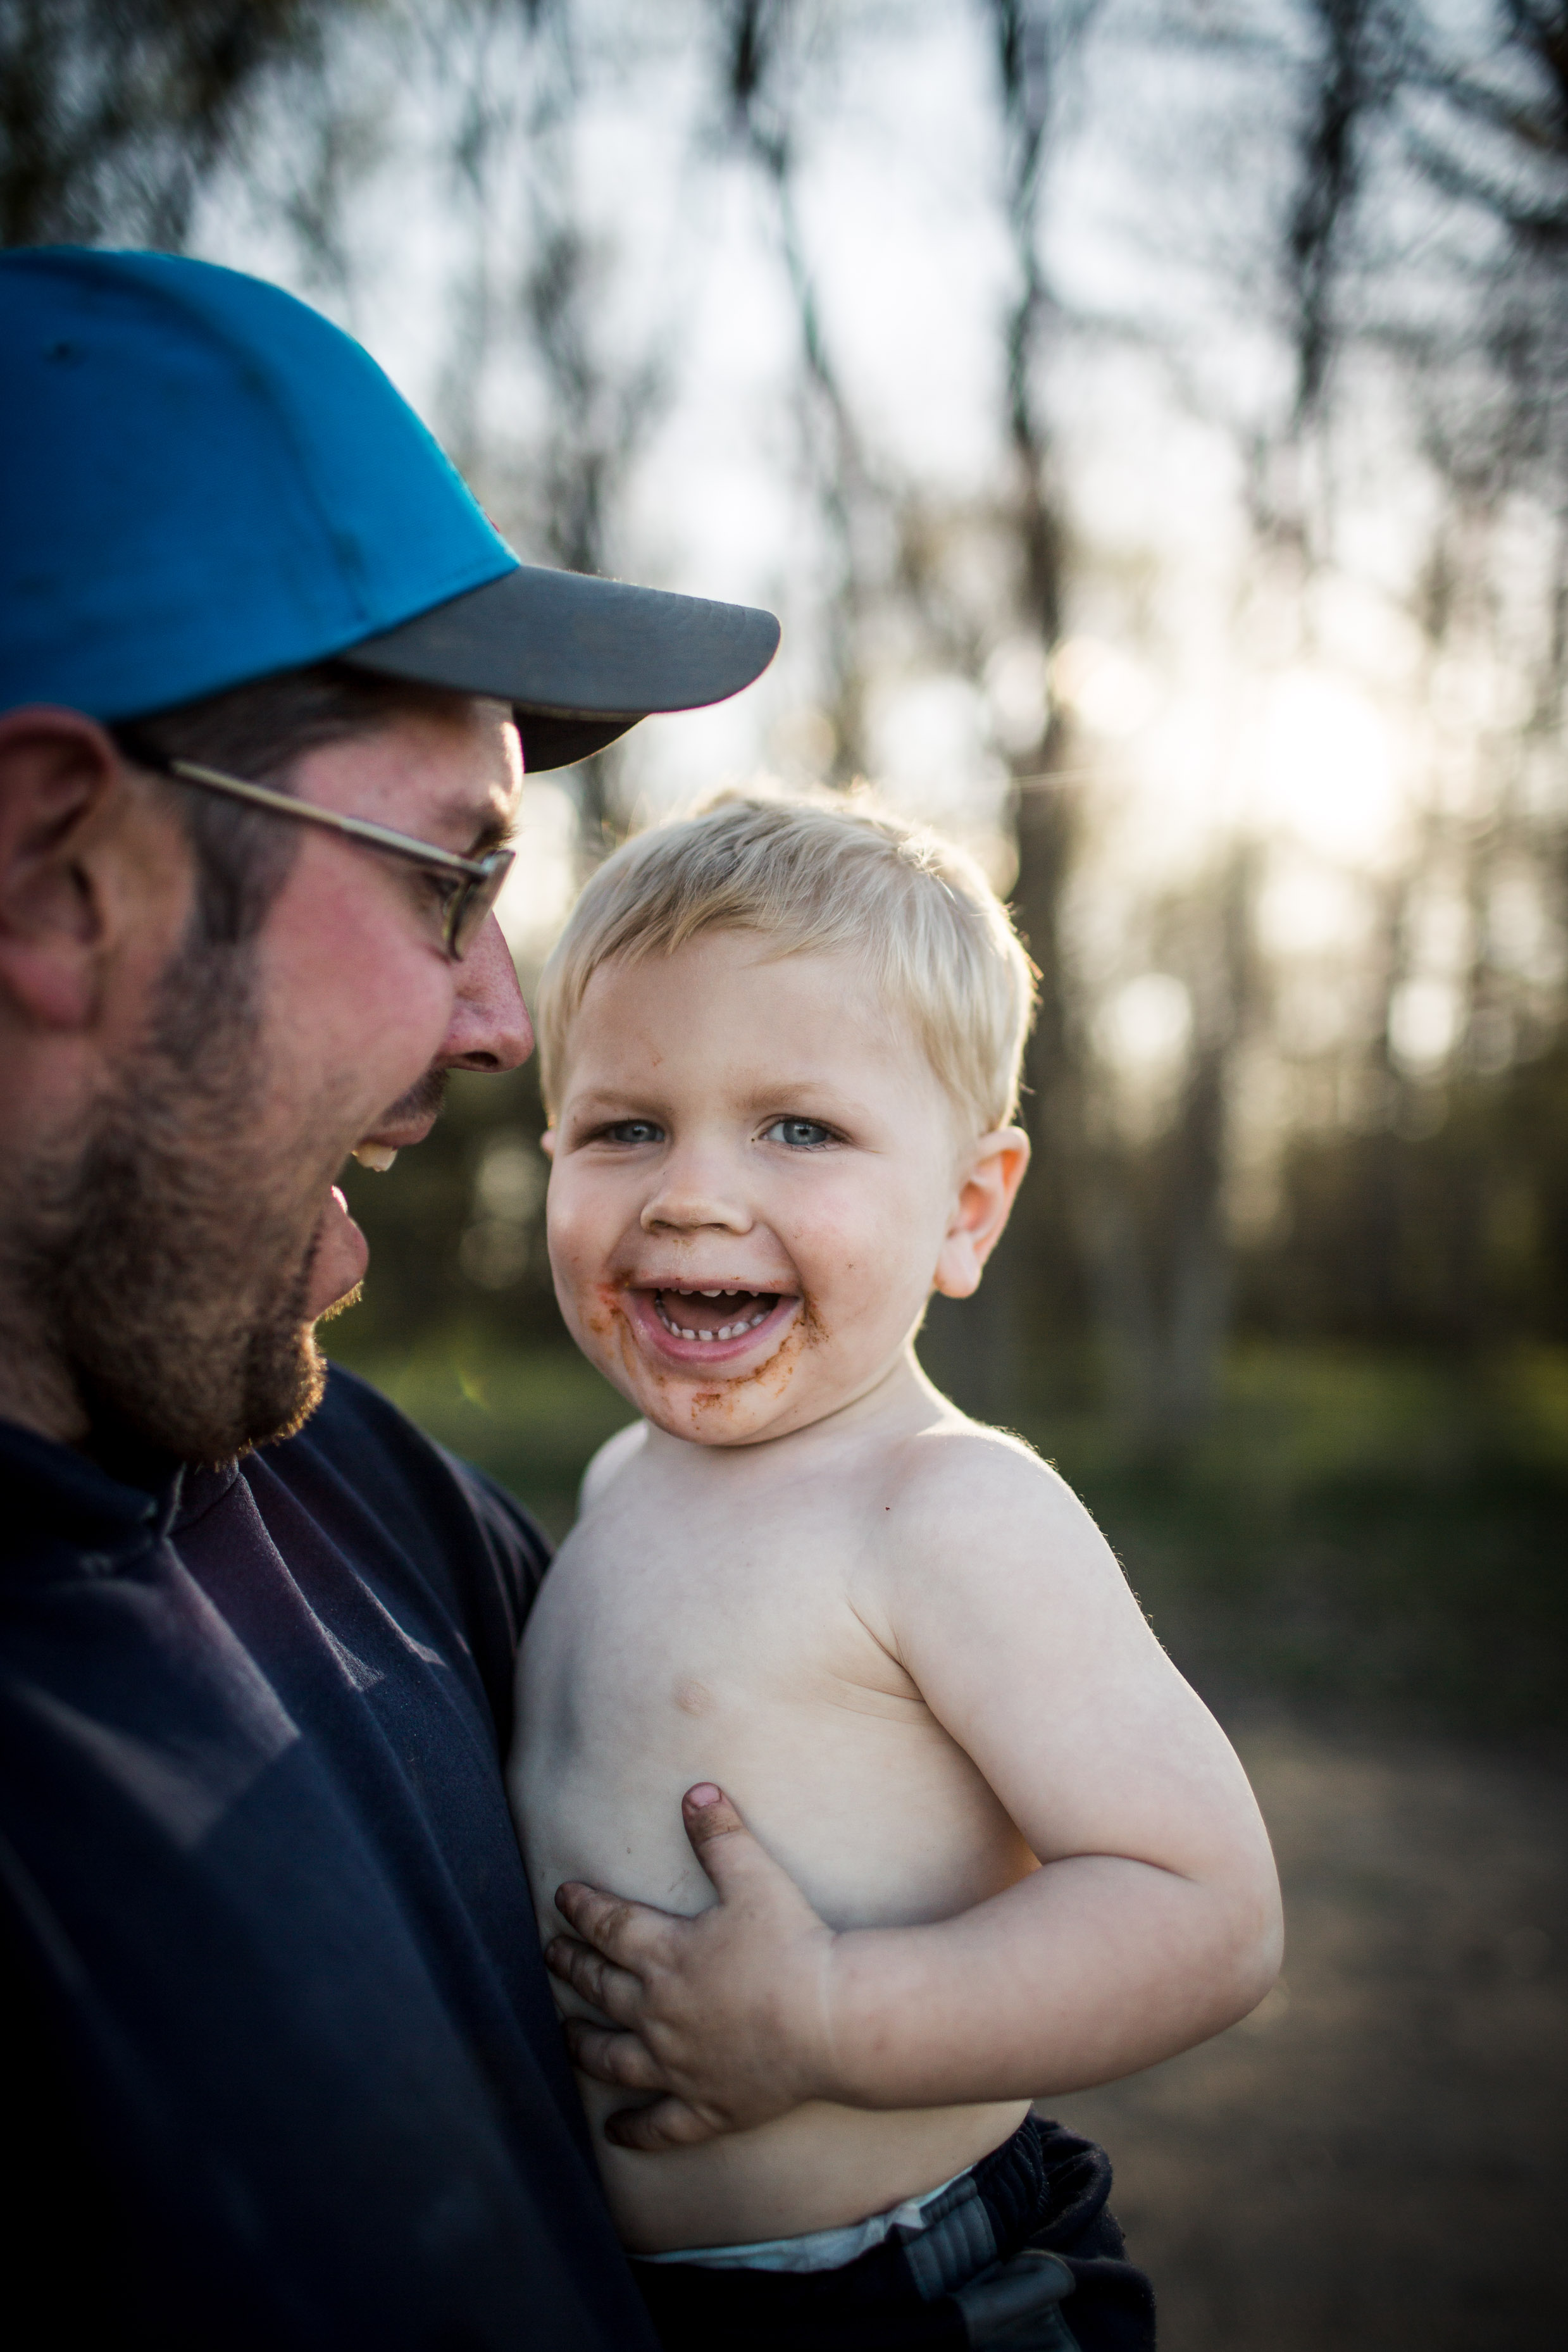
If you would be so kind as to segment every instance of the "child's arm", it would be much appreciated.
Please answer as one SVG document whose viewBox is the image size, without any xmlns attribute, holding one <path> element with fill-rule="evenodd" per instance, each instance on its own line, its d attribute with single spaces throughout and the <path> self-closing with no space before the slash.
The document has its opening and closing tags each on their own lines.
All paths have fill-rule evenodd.
<svg viewBox="0 0 1568 2352">
<path fill-rule="evenodd" d="M 617 1966 L 563 1938 L 551 1962 L 625 2031 L 570 2028 L 576 2062 L 603 2079 L 666 2096 L 616 2119 L 613 2136 L 629 2147 L 670 2146 L 757 2123 L 808 2097 L 880 2108 L 1047 2095 L 1109 2080 L 1172 2055 L 1246 2014 L 1273 1980 L 1279 1956 L 1279 1898 L 1267 1838 L 1240 1766 L 1217 1727 L 1153 1642 L 1104 1543 L 1069 1492 L 1030 1458 L 976 1435 L 930 1441 L 882 1514 L 888 1538 L 854 1598 L 869 1627 L 912 1675 L 928 1705 L 977 1763 L 1044 1866 L 999 1896 L 935 1926 L 831 1933 L 729 1813 L 702 1856 L 722 1894 L 718 1907 L 683 1923 L 573 1889 L 562 1909 Z"/>
<path fill-rule="evenodd" d="M 1219 1727 L 1156 1643 L 1104 1540 L 1071 1491 L 1031 1456 L 986 1436 L 954 1432 L 919 1447 L 921 1465 L 884 1512 L 889 1567 L 866 1578 L 864 1613 L 939 1719 L 976 1764 L 1044 1867 L 1004 1895 L 938 1927 L 839 1940 L 834 1999 L 838 2062 L 857 2105 L 908 2105 L 1064 2092 L 1129 2074 L 1208 2036 L 1253 2008 L 1277 1973 L 1281 1938 L 1278 1883 L 1265 1830 L 1242 1769 Z"/>
</svg>

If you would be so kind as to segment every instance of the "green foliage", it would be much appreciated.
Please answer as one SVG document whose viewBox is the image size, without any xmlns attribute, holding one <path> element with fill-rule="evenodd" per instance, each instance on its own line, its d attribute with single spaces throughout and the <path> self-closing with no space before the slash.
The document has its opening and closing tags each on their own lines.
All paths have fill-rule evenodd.
<svg viewBox="0 0 1568 2352">
<path fill-rule="evenodd" d="M 1240 1307 L 1243 1324 L 1255 1331 L 1439 1345 L 1468 1350 L 1512 1335 L 1568 1339 L 1568 1045 L 1489 1076 L 1468 1076 L 1402 1107 L 1416 1115 L 1415 1132 L 1392 1128 L 1305 1132 L 1289 1146 L 1282 1215 L 1276 1230 L 1241 1254 Z"/>
<path fill-rule="evenodd" d="M 1093 1413 L 1023 1413 L 1021 1431 L 1054 1459 L 1095 1510 L 1163 1642 L 1201 1689 L 1268 1689 L 1479 1730 L 1511 1732 L 1568 1724 L 1568 1349 L 1521 1346 L 1469 1360 L 1427 1352 L 1252 1343 L 1231 1352 L 1218 1410 L 1205 1438 L 1184 1457 L 1153 1466 L 1132 1453 L 1115 1427 Z"/>
</svg>

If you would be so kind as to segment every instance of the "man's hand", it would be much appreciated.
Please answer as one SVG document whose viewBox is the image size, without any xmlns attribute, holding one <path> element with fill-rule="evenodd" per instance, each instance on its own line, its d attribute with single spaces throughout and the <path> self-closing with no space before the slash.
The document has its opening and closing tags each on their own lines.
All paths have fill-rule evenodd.
<svg viewBox="0 0 1568 2352">
<path fill-rule="evenodd" d="M 718 1893 L 718 1905 L 693 1917 L 678 1916 L 572 1882 L 558 1888 L 554 1901 L 576 1935 L 553 1938 L 544 1953 L 550 1969 L 610 2021 L 609 2028 L 571 2018 L 565 2029 L 573 2061 L 586 2075 L 631 2091 L 663 2094 L 651 2105 L 623 2110 L 608 2118 L 605 2136 L 621 2147 L 647 2151 L 686 2146 L 765 2122 L 811 2098 L 833 2095 L 829 1979 L 836 1938 L 785 1873 L 763 1852 L 721 1790 L 704 1782 L 685 1792 L 682 1818 L 693 1849 Z"/>
</svg>

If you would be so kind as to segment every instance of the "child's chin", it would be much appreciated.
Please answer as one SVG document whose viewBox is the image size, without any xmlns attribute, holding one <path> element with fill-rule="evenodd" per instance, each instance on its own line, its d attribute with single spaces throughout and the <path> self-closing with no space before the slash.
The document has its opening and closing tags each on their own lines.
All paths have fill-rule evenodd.
<svg viewBox="0 0 1568 2352">
<path fill-rule="evenodd" d="M 755 1385 L 743 1377 L 731 1381 L 669 1378 L 649 1379 L 634 1398 L 646 1419 L 672 1435 L 706 1446 L 742 1445 L 775 1434 L 784 1409 L 778 1397 L 758 1394 Z"/>
</svg>

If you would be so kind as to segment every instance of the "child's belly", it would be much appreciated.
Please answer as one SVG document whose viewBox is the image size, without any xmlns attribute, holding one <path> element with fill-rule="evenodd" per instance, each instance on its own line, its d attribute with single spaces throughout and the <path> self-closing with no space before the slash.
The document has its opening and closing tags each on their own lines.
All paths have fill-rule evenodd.
<svg viewBox="0 0 1568 2352">
<path fill-rule="evenodd" d="M 552 1893 L 571 1877 L 688 1916 L 715 1899 L 680 1828 L 679 1798 L 697 1780 L 717 1780 L 824 1918 L 837 1928 L 912 1925 L 949 1917 L 1001 1891 L 1037 1865 L 1018 1832 L 973 1764 L 915 1696 L 859 1686 L 848 1676 L 720 1671 L 660 1673 L 645 1652 L 642 1673 L 606 1683 L 532 1640 L 522 1685 L 521 1732 L 510 1776 L 543 1939 L 563 1931 Z M 603 2123 L 629 2095 L 579 2079 L 606 2191 L 625 2243 L 645 2252 L 791 2235 L 856 2221 L 938 2185 L 999 2145 L 1027 2112 L 1024 2101 L 928 2110 L 869 2111 L 814 2103 L 760 2128 L 691 2148 L 645 2156 L 605 2142 Z M 557 1985 L 563 2010 L 585 2006 Z"/>
<path fill-rule="evenodd" d="M 606 2195 L 621 2240 L 633 2253 L 742 2243 L 830 2228 L 880 2212 L 960 2173 L 1009 2137 L 1028 2112 L 1025 2104 L 873 2113 L 814 2103 L 757 2129 L 689 2148 L 647 2155 L 616 2148 L 603 2139 L 603 2120 L 627 2098 L 579 2077 Z"/>
</svg>

